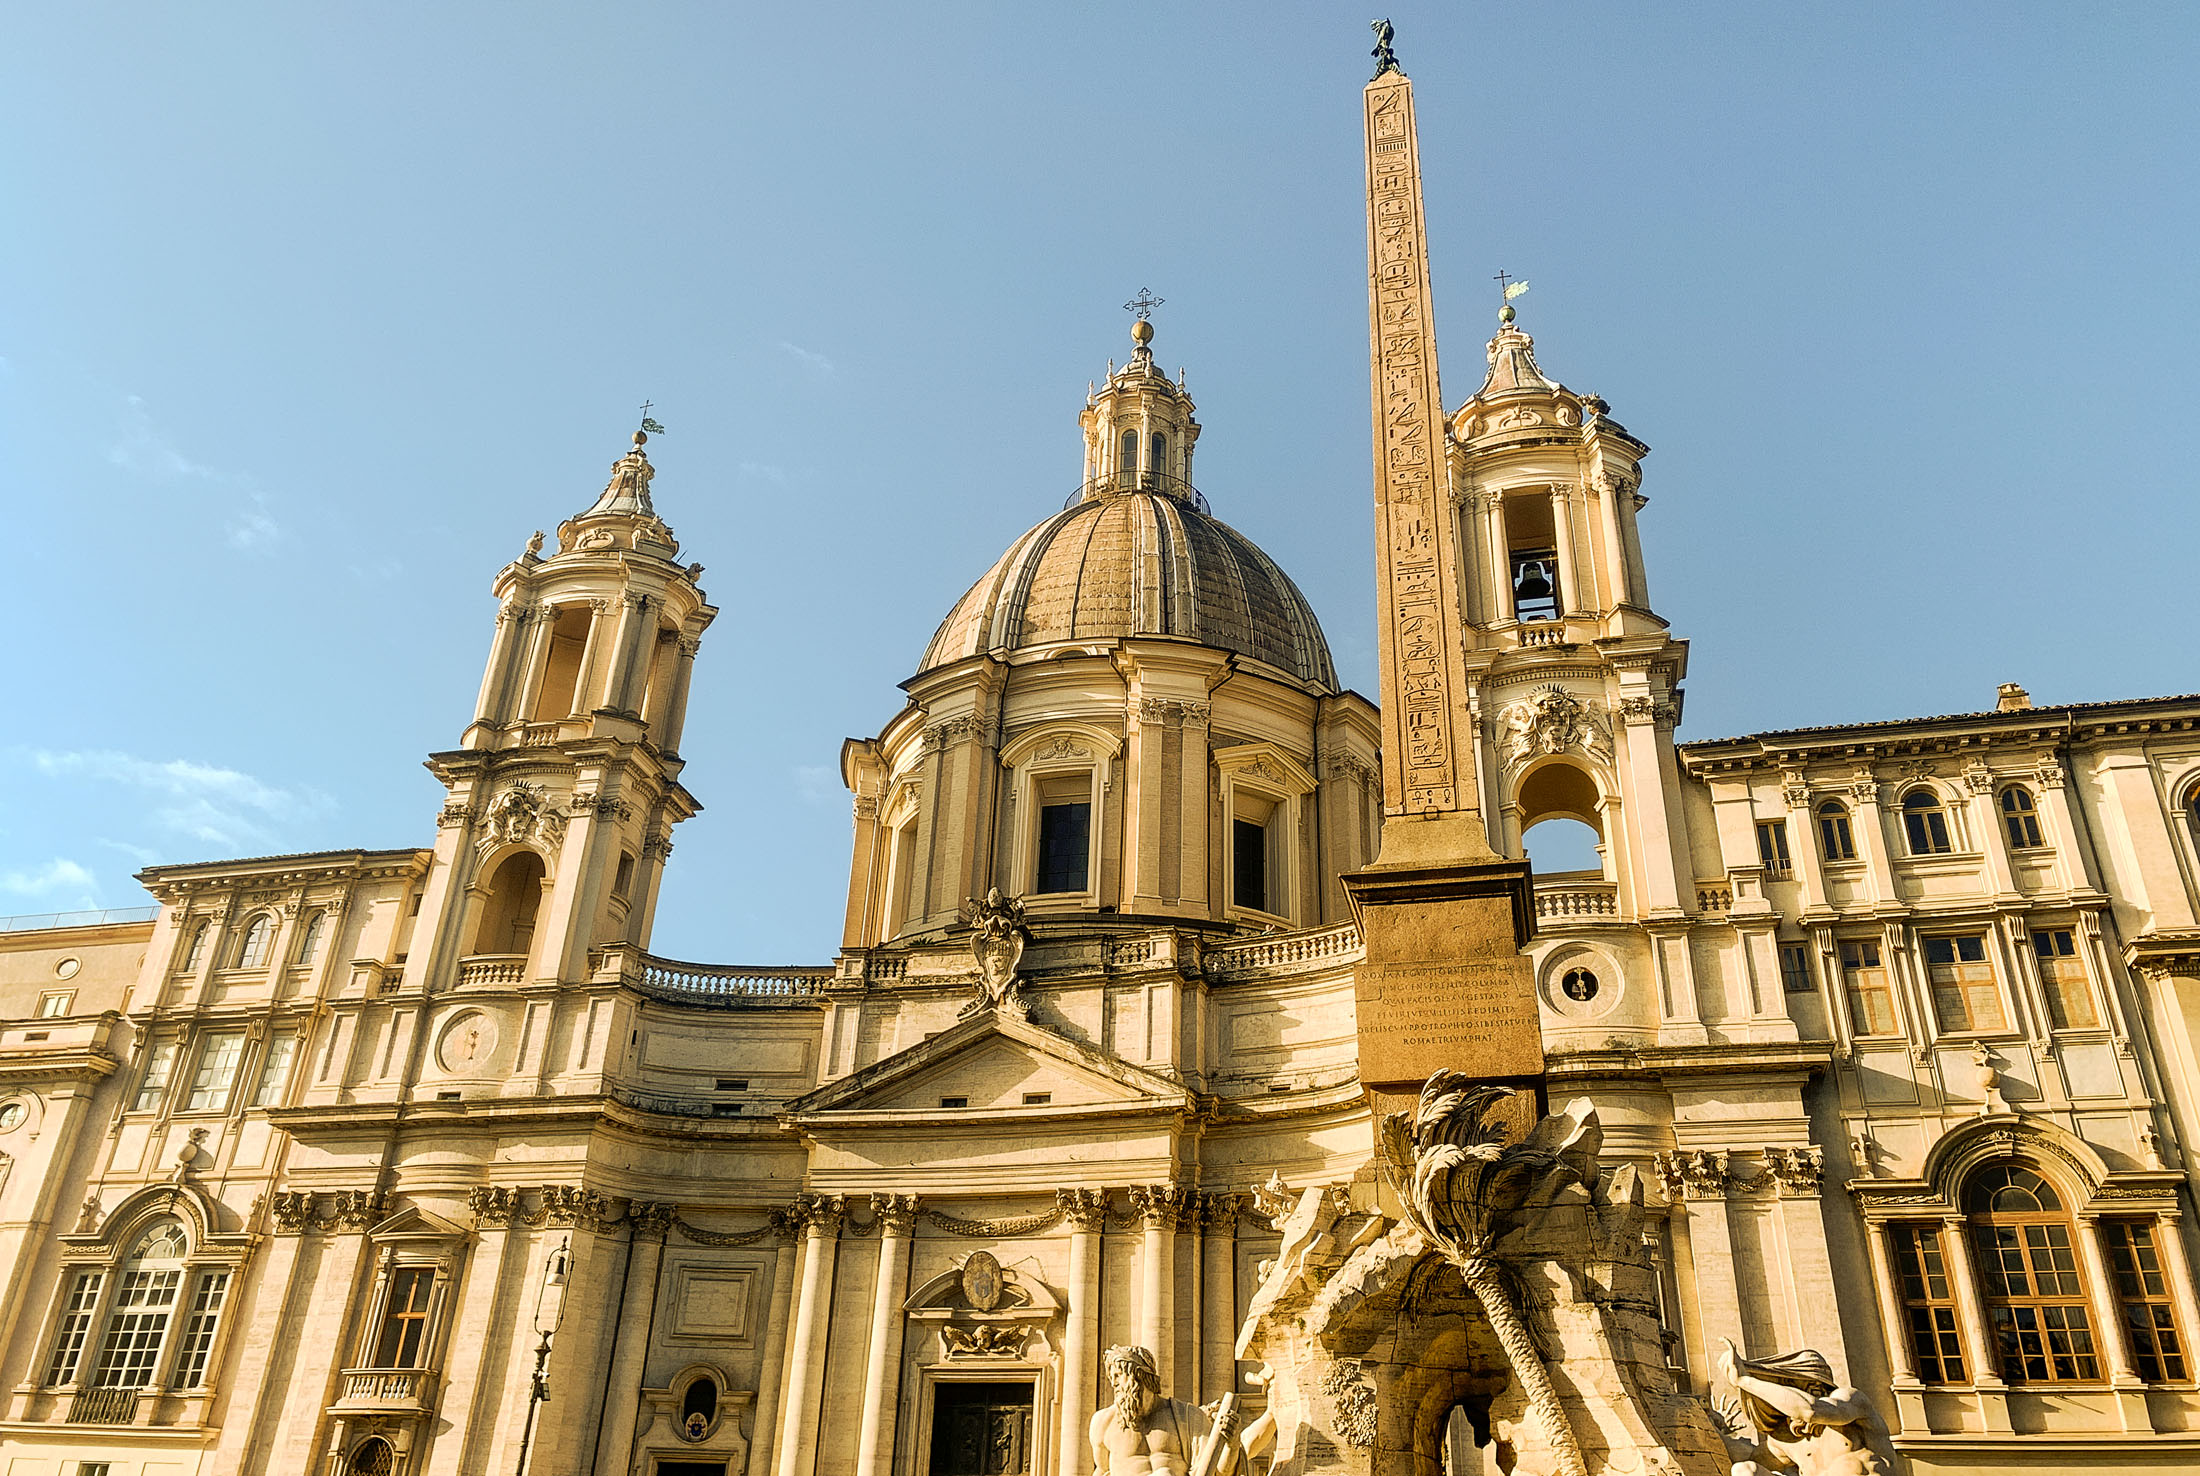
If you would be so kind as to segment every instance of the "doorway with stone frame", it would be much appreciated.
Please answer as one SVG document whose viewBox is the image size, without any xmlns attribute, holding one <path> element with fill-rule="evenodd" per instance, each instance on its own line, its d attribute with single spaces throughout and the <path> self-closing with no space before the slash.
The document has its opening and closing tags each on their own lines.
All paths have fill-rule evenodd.
<svg viewBox="0 0 2200 1476">
<path fill-rule="evenodd" d="M 1027 1476 L 1035 1469 L 1035 1381 L 1028 1379 L 939 1383 L 934 1392 L 927 1476 Z"/>
</svg>

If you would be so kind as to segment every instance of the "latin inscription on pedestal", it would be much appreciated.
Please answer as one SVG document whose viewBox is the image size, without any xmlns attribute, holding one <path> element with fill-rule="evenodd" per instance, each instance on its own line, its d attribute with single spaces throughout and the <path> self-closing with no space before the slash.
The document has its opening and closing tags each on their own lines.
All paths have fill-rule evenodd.
<svg viewBox="0 0 2200 1476">
<path fill-rule="evenodd" d="M 1418 1082 L 1441 1068 L 1479 1078 L 1525 1078 L 1544 1069 L 1531 963 L 1517 952 L 1510 900 L 1502 895 L 1362 907 L 1367 960 L 1355 972 L 1361 1078 L 1368 1084 Z"/>
</svg>

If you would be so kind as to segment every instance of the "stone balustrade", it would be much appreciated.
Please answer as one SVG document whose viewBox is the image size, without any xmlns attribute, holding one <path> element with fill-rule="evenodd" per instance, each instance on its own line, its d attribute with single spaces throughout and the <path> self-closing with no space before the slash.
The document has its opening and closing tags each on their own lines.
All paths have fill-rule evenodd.
<svg viewBox="0 0 2200 1476">
<path fill-rule="evenodd" d="M 1618 920 L 1620 913 L 1616 882 L 1578 882 L 1546 883 L 1538 882 L 1534 891 L 1536 914 L 1539 922 L 1594 920 Z"/>
<path fill-rule="evenodd" d="M 1205 971 L 1210 978 L 1222 978 L 1301 963 L 1348 960 L 1361 952 L 1362 940 L 1356 924 L 1342 924 L 1311 930 L 1270 936 L 1248 942 L 1222 945 L 1208 949 L 1204 957 Z"/>
<path fill-rule="evenodd" d="M 514 986 L 524 980 L 527 961 L 526 954 L 489 954 L 472 956 L 461 960 L 459 979 L 460 986 Z"/>
<path fill-rule="evenodd" d="M 591 961 L 597 978 L 612 976 L 638 992 L 675 1003 L 735 1008 L 819 1000 L 836 973 L 832 966 L 753 966 L 704 964 L 659 958 L 623 942 L 592 950 Z"/>
</svg>

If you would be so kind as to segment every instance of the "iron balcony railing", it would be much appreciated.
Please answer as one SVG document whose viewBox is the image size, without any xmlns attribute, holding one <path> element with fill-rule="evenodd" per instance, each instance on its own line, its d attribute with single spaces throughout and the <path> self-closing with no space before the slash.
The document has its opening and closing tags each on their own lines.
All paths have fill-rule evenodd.
<svg viewBox="0 0 2200 1476">
<path fill-rule="evenodd" d="M 1187 481 L 1164 473 L 1141 471 L 1120 471 L 1093 478 L 1081 484 L 1068 496 L 1063 505 L 1065 511 L 1087 500 L 1136 492 L 1158 493 L 1184 503 L 1203 515 L 1211 515 L 1211 509 L 1202 494 Z"/>
<path fill-rule="evenodd" d="M 114 1425 L 131 1424 L 135 1418 L 140 1392 L 138 1388 L 99 1387 L 83 1389 L 76 1394 L 71 1405 L 69 1421 L 73 1423 Z"/>
</svg>

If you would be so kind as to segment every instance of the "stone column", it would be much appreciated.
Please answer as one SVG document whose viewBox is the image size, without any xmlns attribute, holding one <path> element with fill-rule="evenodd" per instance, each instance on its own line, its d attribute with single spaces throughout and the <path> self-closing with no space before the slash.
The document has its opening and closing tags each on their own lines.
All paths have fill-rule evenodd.
<svg viewBox="0 0 2200 1476">
<path fill-rule="evenodd" d="M 1659 1156 L 1653 1161 L 1668 1200 L 1684 1206 L 1703 1354 L 1707 1364 L 1721 1340 L 1732 1340 L 1745 1355 L 1753 1351 L 1749 1346 L 1739 1304 L 1737 1278 L 1733 1269 L 1733 1239 L 1727 1199 L 1729 1183 L 1729 1154 L 1724 1150 L 1680 1150 Z"/>
<path fill-rule="evenodd" d="M 1852 835 L 1869 877 L 1873 900 L 1891 904 L 1898 899 L 1891 869 L 1890 846 L 1885 821 L 1879 805 L 1879 784 L 1868 768 L 1860 768 L 1853 777 L 1849 789 L 1852 812 Z"/>
<path fill-rule="evenodd" d="M 2016 890 L 2012 860 L 2006 827 L 2000 809 L 1994 776 L 1981 761 L 1975 761 L 1962 775 L 1967 797 L 1965 803 L 1967 822 L 1974 831 L 1973 839 L 1984 860 L 1984 876 L 1989 892 L 2003 896 L 2015 896 Z"/>
<path fill-rule="evenodd" d="M 629 1206 L 631 1260 L 628 1266 L 597 1449 L 596 1469 L 611 1472 L 624 1471 L 632 1462 L 641 1384 L 646 1360 L 660 1264 L 674 1209 L 669 1203 L 637 1202 Z"/>
<path fill-rule="evenodd" d="M 1889 1223 L 1866 1222 L 1864 1236 L 1871 1265 L 1893 1382 L 1897 1387 L 1920 1382 L 1902 1301 L 1899 1294 L 1899 1280 L 1886 1246 L 1887 1236 L 1896 1227 Z"/>
<path fill-rule="evenodd" d="M 1948 1263 L 1966 1355 L 1971 1364 L 1971 1382 L 1980 1392 L 1980 1414 L 1987 1432 L 2003 1434 L 2011 1432 L 2006 1395 L 2006 1383 L 2001 1377 L 1985 1316 L 1965 1220 L 1958 1214 L 1943 1217 L 1943 1247 Z"/>
<path fill-rule="evenodd" d="M 1071 1224 L 1070 1260 L 1062 1360 L 1061 1399 L 1057 1469 L 1064 1476 L 1089 1476 L 1092 1464 L 1085 1426 L 1097 1406 L 1097 1370 L 1101 1284 L 1100 1245 L 1106 1212 L 1105 1190 L 1057 1190 L 1057 1202 L 1062 1205 Z"/>
<path fill-rule="evenodd" d="M 1238 1324 L 1236 1301 L 1236 1233 L 1241 1197 L 1234 1193 L 1215 1193 L 1201 1196 L 1203 1312 L 1199 1359 L 1199 1393 L 1203 1402 L 1236 1390 L 1234 1340 Z"/>
<path fill-rule="evenodd" d="M 354 1316 L 366 1248 L 366 1229 L 380 1218 L 384 1204 L 379 1192 L 356 1190 L 337 1192 L 323 1200 L 334 1208 L 333 1218 L 308 1221 L 306 1226 L 332 1232 L 322 1237 L 301 1319 L 286 1331 L 293 1342 L 279 1392 L 273 1397 L 281 1412 L 256 1433 L 255 1449 L 264 1454 L 266 1472 L 312 1470 L 318 1435 L 328 1424 L 325 1409 L 343 1363 L 361 1335 Z"/>
<path fill-rule="evenodd" d="M 1211 808 L 1209 742 L 1210 704 L 1198 702 L 1179 703 L 1172 722 L 1180 725 L 1179 801 L 1180 873 L 1178 896 L 1184 907 L 1203 914 L 1227 892 L 1211 896 L 1208 829 Z"/>
<path fill-rule="evenodd" d="M 806 1223 L 806 1243 L 792 1339 L 787 1356 L 783 1380 L 785 1391 L 777 1460 L 778 1476 L 808 1476 L 816 1459 L 828 1327 L 839 1236 L 846 1205 L 841 1196 L 805 1196 L 800 1207 Z"/>
<path fill-rule="evenodd" d="M 577 664 L 570 715 L 585 714 L 595 706 L 595 673 L 603 651 L 604 618 L 610 607 L 609 600 L 599 598 L 586 601 L 590 613 L 581 653 Z"/>
<path fill-rule="evenodd" d="M 474 722 L 493 724 L 504 719 L 501 710 L 508 669 L 517 632 L 524 624 L 523 605 L 516 602 L 500 607 L 496 617 L 492 643 L 477 701 Z"/>
<path fill-rule="evenodd" d="M 2159 1253 L 2164 1263 L 2173 1294 L 2174 1310 L 2190 1364 L 2193 1331 L 2200 1328 L 2200 1295 L 2196 1290 L 2183 1230 L 2181 1211 L 2173 1209 L 2159 1212 L 2156 1219 L 2157 1232 L 2160 1242 Z"/>
<path fill-rule="evenodd" d="M 1579 577 L 1575 558 L 1572 519 L 1574 491 L 1571 485 L 1559 484 L 1551 487 L 1548 496 L 1554 531 L 1554 556 L 1558 571 L 1558 613 L 1561 620 L 1583 609 L 1578 589 Z"/>
<path fill-rule="evenodd" d="M 524 607 L 524 614 L 530 628 L 526 639 L 519 644 L 522 652 L 517 700 L 506 716 L 507 721 L 529 721 L 546 672 L 549 644 L 555 620 L 554 608 L 547 604 L 531 604 Z"/>
<path fill-rule="evenodd" d="M 787 1323 L 792 1300 L 802 1225 L 794 1209 L 774 1210 L 769 1218 L 778 1244 L 772 1274 L 770 1309 L 767 1318 L 757 1392 L 750 1432 L 747 1476 L 765 1476 L 772 1471 L 772 1456 L 775 1450 L 787 1341 Z"/>
<path fill-rule="evenodd" d="M 903 1302 L 907 1293 L 911 1239 L 918 1202 L 914 1194 L 873 1193 L 870 1202 L 880 1230 L 879 1258 L 867 1352 L 856 1476 L 887 1476 L 893 1459 L 904 1323 Z"/>
<path fill-rule="evenodd" d="M 1512 576 L 1501 492 L 1487 492 L 1481 521 L 1489 562 L 1488 592 L 1490 600 L 1489 618 L 1493 623 L 1514 619 Z"/>
<path fill-rule="evenodd" d="M 663 723 L 654 737 L 659 749 L 666 754 L 676 755 L 682 738 L 695 660 L 700 648 L 700 636 L 682 635 L 678 642 L 680 652 Z"/>
<path fill-rule="evenodd" d="M 2080 1212 L 2074 1228 L 2081 1264 L 2090 1289 L 2089 1303 L 2099 1330 L 2096 1339 L 2107 1365 L 2111 1389 L 2123 1429 L 2127 1431 L 2150 1431 L 2152 1426 L 2144 1393 L 2144 1384 L 2135 1371 L 2113 1281 L 2100 1245 L 2100 1214 Z"/>
<path fill-rule="evenodd" d="M 1129 1196 L 1143 1221 L 1139 1315 L 1139 1343 L 1154 1354 L 1164 1391 L 1174 1389 L 1174 1294 L 1175 1228 L 1186 1191 L 1178 1185 L 1166 1184 L 1133 1187 Z"/>
<path fill-rule="evenodd" d="M 1814 1147 L 1765 1150 L 1766 1170 L 1778 1192 L 1778 1213 L 1787 1255 L 1802 1344 L 1824 1353 L 1851 1384 L 1856 1374 L 1848 1359 L 1828 1246 L 1821 1198 L 1822 1152 Z"/>
<path fill-rule="evenodd" d="M 2043 839 L 2053 851 L 2059 887 L 2064 890 L 2105 890 L 2095 874 L 2094 857 L 2069 800 L 2063 765 L 2053 752 L 2039 756 L 2032 778 L 2037 782 L 2036 799 L 2043 827 Z"/>
<path fill-rule="evenodd" d="M 620 609 L 608 661 L 601 706 L 620 712 L 631 710 L 632 671 L 637 659 L 637 648 L 641 642 L 651 600 L 648 595 L 629 590 L 621 596 Z"/>
</svg>

